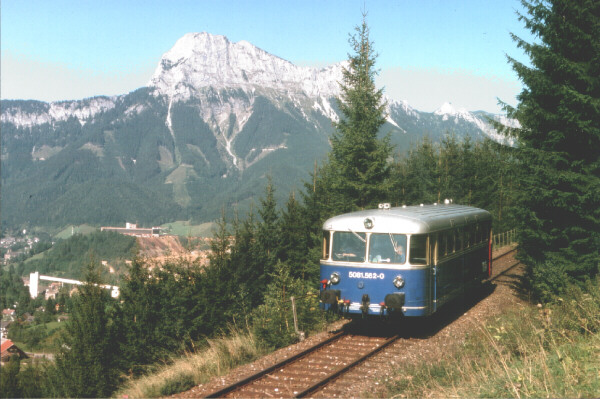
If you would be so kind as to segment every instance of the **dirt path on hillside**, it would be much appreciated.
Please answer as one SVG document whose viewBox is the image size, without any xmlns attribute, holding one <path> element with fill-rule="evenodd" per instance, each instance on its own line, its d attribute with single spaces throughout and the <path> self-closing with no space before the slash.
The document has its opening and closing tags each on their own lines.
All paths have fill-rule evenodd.
<svg viewBox="0 0 600 399">
<path fill-rule="evenodd" d="M 316 397 L 380 397 L 385 394 L 378 385 L 380 380 L 393 376 L 399 364 L 425 364 L 438 361 L 446 356 L 450 355 L 463 344 L 468 333 L 486 320 L 500 314 L 510 308 L 525 304 L 520 283 L 520 278 L 524 271 L 523 267 L 515 261 L 513 252 L 494 262 L 494 279 L 479 296 L 469 301 L 461 301 L 445 306 L 443 312 L 439 312 L 429 318 L 421 320 L 410 320 L 402 332 L 402 338 L 378 355 L 363 363 L 323 390 L 315 394 Z M 238 367 L 227 375 L 213 378 L 209 382 L 172 396 L 179 398 L 198 398 L 206 395 L 293 355 L 321 340 L 328 333 L 324 332 L 311 337 L 300 343 L 283 348 L 252 363 Z M 330 327 L 330 331 L 341 328 L 348 321 L 341 321 Z"/>
</svg>

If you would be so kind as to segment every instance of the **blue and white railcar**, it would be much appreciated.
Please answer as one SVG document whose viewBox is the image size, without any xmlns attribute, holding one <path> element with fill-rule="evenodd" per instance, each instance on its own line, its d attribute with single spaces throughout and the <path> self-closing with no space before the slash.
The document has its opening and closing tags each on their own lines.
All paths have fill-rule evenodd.
<svg viewBox="0 0 600 399">
<path fill-rule="evenodd" d="M 348 315 L 387 315 L 426 316 L 433 313 L 444 304 L 478 285 L 491 274 L 491 214 L 479 208 L 452 204 L 447 201 L 441 204 L 389 208 L 389 204 L 383 204 L 377 209 L 354 212 L 333 217 L 324 222 L 323 254 L 320 266 L 321 290 L 321 303 L 325 309 L 336 309 Z"/>
</svg>

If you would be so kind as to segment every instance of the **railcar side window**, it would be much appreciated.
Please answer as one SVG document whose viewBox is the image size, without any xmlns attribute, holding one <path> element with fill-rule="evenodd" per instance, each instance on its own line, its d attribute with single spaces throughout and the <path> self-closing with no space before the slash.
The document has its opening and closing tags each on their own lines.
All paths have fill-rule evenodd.
<svg viewBox="0 0 600 399">
<path fill-rule="evenodd" d="M 385 234 L 374 234 L 376 233 L 370 235 L 369 256 L 369 261 L 375 263 L 385 263 L 404 264 L 406 261 L 406 235 L 402 234 L 393 234 L 389 233 Z"/>
<path fill-rule="evenodd" d="M 322 259 L 325 259 L 323 260 L 329 259 L 329 251 L 330 245 L 329 247 L 330 239 L 330 232 L 328 231 L 324 231 L 323 234 L 323 244 Z"/>
<path fill-rule="evenodd" d="M 481 228 L 482 230 L 482 241 L 487 242 L 489 239 L 490 231 L 490 227 L 491 227 L 489 222 L 485 222 Z"/>
<path fill-rule="evenodd" d="M 410 241 L 410 250 L 409 255 L 411 264 L 427 264 L 427 235 L 412 235 Z"/>
<path fill-rule="evenodd" d="M 475 243 L 478 244 L 482 242 L 482 225 L 480 224 L 476 224 L 478 225 L 475 225 L 476 234 L 475 235 Z"/>
<path fill-rule="evenodd" d="M 459 228 L 455 230 L 455 251 L 461 251 L 463 248 L 463 228 Z"/>
<path fill-rule="evenodd" d="M 442 233 L 438 236 L 440 237 L 439 242 L 439 253 L 440 257 L 442 257 L 448 254 L 448 240 L 447 233 Z"/>
<path fill-rule="evenodd" d="M 366 233 L 344 232 L 333 232 L 332 255 L 332 260 L 336 261 L 359 262 L 364 262 L 366 253 Z"/>
<path fill-rule="evenodd" d="M 469 225 L 465 227 L 464 232 L 464 242 L 465 249 L 473 245 L 474 240 L 473 233 L 473 225 Z"/>
</svg>

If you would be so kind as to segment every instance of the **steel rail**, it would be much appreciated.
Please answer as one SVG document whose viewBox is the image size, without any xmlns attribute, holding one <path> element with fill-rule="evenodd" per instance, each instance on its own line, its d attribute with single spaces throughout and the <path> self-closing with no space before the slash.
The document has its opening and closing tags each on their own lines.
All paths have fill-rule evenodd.
<svg viewBox="0 0 600 399">
<path fill-rule="evenodd" d="M 501 254 L 496 256 L 496 257 L 492 259 L 494 261 L 499 259 L 507 255 L 516 251 L 517 250 L 516 246 L 515 248 L 509 250 Z"/>
<path fill-rule="evenodd" d="M 305 397 L 313 393 L 331 381 L 337 378 L 348 371 L 364 361 L 378 353 L 380 351 L 394 342 L 399 338 L 399 334 L 389 338 L 383 343 L 379 346 L 368 353 L 362 356 L 356 360 L 326 377 L 314 384 L 310 387 L 303 391 L 295 395 L 294 397 L 299 398 Z"/>
<path fill-rule="evenodd" d="M 327 339 L 315 345 L 310 347 L 295 355 L 258 372 L 232 384 L 220 390 L 214 392 L 206 396 L 206 398 L 220 398 L 244 386 L 249 384 L 274 371 L 280 368 L 296 361 L 324 346 L 334 341 L 339 339 L 348 334 L 346 331 L 341 331 L 336 333 Z"/>
<path fill-rule="evenodd" d="M 492 277 L 491 277 L 484 281 L 491 282 L 506 274 L 508 272 L 520 264 L 520 261 L 515 261 L 515 263 L 514 263 L 501 272 Z M 495 258 L 493 258 L 493 262 L 494 261 L 510 253 L 514 253 L 517 249 L 515 248 L 513 249 L 508 251 L 500 255 Z"/>
<path fill-rule="evenodd" d="M 487 280 L 487 281 L 491 282 L 504 275 L 511 270 L 520 264 L 520 261 L 517 261 L 511 265 L 503 271 L 499 273 L 493 277 Z"/>
</svg>

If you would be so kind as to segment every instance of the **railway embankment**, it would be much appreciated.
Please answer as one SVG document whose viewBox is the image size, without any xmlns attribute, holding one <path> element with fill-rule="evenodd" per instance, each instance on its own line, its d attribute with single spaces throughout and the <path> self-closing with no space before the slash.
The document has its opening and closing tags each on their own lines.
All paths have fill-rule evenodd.
<svg viewBox="0 0 600 399">
<path fill-rule="evenodd" d="M 485 323 L 510 309 L 526 306 L 527 302 L 520 284 L 520 277 L 523 273 L 523 269 L 514 258 L 514 252 L 509 252 L 512 248 L 507 247 L 495 252 L 494 275 L 484 290 L 468 300 L 448 305 L 448 311 L 422 321 L 408 321 L 402 325 L 390 327 L 376 323 L 367 323 L 360 327 L 363 334 L 372 336 L 399 333 L 400 337 L 386 348 L 325 385 L 319 390 L 310 394 L 316 397 L 348 397 L 382 395 L 386 392 L 386 380 L 391 381 L 396 374 L 399 366 L 413 365 L 415 366 L 433 364 L 460 349 L 477 326 Z M 298 354 L 330 336 L 333 330 L 342 330 L 349 321 L 340 321 L 329 328 L 329 332 L 317 334 L 300 343 L 284 348 L 262 357 L 255 362 L 238 367 L 230 372 L 212 379 L 187 391 L 174 395 L 176 397 L 204 397 L 212 394 L 227 386 L 249 377 L 259 371 Z M 285 397 L 293 396 L 273 389 L 273 392 L 264 392 L 262 396 Z"/>
</svg>

